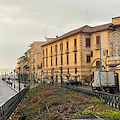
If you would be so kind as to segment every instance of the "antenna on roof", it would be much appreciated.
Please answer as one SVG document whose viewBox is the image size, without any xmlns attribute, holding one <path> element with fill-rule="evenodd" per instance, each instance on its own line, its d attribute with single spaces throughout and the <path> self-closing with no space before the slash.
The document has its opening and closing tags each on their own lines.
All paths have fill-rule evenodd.
<svg viewBox="0 0 120 120">
<path fill-rule="evenodd" d="M 46 32 L 46 30 L 44 30 L 45 34 L 45 39 L 47 37 Z"/>
<path fill-rule="evenodd" d="M 89 21 L 88 10 L 86 10 L 87 19 L 87 23 L 89 26 Z"/>
</svg>

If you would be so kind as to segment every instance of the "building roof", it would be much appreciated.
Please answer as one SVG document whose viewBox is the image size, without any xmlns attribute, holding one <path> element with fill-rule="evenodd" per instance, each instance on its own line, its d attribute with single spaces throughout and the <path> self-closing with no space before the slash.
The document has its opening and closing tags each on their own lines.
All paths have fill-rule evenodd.
<svg viewBox="0 0 120 120">
<path fill-rule="evenodd" d="M 80 28 L 73 30 L 58 37 L 52 40 L 47 42 L 40 47 L 42 47 L 47 45 L 58 41 L 68 37 L 74 35 L 78 33 L 92 33 L 105 30 L 110 29 L 112 29 L 109 27 L 113 24 L 112 23 L 108 23 L 108 24 L 101 25 L 93 27 L 86 25 Z"/>
</svg>

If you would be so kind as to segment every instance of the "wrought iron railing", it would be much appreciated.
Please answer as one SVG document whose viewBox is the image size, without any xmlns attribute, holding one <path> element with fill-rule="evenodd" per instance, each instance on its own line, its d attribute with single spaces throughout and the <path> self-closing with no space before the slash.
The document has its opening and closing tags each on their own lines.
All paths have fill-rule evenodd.
<svg viewBox="0 0 120 120">
<path fill-rule="evenodd" d="M 26 87 L 26 88 L 22 90 L 10 99 L 2 105 L 0 107 L 0 120 L 5 120 L 9 118 L 9 117 L 16 108 L 20 102 L 21 100 L 27 92 L 29 90 L 29 86 Z"/>
<path fill-rule="evenodd" d="M 76 87 L 74 86 L 63 85 L 61 86 L 69 89 L 76 90 L 83 93 L 83 94 L 93 97 L 97 97 L 95 98 L 101 99 L 101 97 L 104 101 L 105 99 L 105 104 L 111 105 L 112 106 L 120 110 L 120 95 L 117 95 L 103 92 L 96 91 L 90 90 L 85 89 Z"/>
</svg>

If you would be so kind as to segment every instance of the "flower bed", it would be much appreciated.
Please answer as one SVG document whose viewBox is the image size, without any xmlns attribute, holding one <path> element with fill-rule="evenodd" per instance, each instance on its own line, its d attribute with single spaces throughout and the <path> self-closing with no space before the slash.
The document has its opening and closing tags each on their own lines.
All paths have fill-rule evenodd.
<svg viewBox="0 0 120 120">
<path fill-rule="evenodd" d="M 69 120 L 72 118 L 78 118 L 83 115 L 93 115 L 95 114 L 103 118 L 120 118 L 120 111 L 107 105 L 104 105 L 104 101 L 102 99 L 101 101 L 95 98 L 93 99 L 86 98 L 82 93 L 76 92 L 72 90 L 67 89 L 52 85 L 41 85 L 33 89 L 30 89 L 27 94 L 24 98 L 21 103 L 18 107 L 14 114 L 11 116 L 13 120 L 17 120 L 16 117 L 17 116 L 19 115 L 21 119 L 38 120 L 38 119 L 42 120 L 55 120 L 53 119 L 60 120 Z"/>
</svg>

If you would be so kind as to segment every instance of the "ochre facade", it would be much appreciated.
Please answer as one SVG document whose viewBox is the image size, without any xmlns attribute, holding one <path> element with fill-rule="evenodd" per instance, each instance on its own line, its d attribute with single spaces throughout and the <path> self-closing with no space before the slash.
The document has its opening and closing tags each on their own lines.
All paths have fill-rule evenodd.
<svg viewBox="0 0 120 120">
<path fill-rule="evenodd" d="M 100 44 L 101 46 L 101 53 L 102 69 L 103 71 L 110 70 L 116 70 L 112 66 L 112 69 L 110 65 L 113 64 L 120 64 L 119 60 L 116 62 L 115 60 L 109 61 L 110 57 L 111 59 L 115 56 L 119 56 L 117 51 L 119 51 L 118 50 L 113 43 L 115 38 L 116 37 L 111 38 L 112 34 L 116 32 L 117 39 L 119 36 L 119 32 L 120 18 L 118 17 L 116 18 L 112 18 L 112 23 L 110 23 L 98 26 L 93 27 L 87 26 L 87 25 L 64 34 L 63 35 L 45 43 L 42 47 L 42 55 L 43 61 L 42 59 L 43 68 L 44 72 L 49 76 L 53 76 L 55 84 L 56 83 L 61 82 L 61 75 L 63 80 L 63 81 L 70 77 L 77 76 L 77 80 L 79 78 L 83 79 L 85 76 L 89 76 L 93 73 L 92 72 L 100 70 Z M 112 45 L 112 51 L 111 48 L 111 43 Z M 118 68 L 117 68 L 117 72 L 118 72 Z M 119 40 L 120 39 L 116 40 L 119 41 Z M 61 70 L 62 67 L 62 72 Z"/>
</svg>

